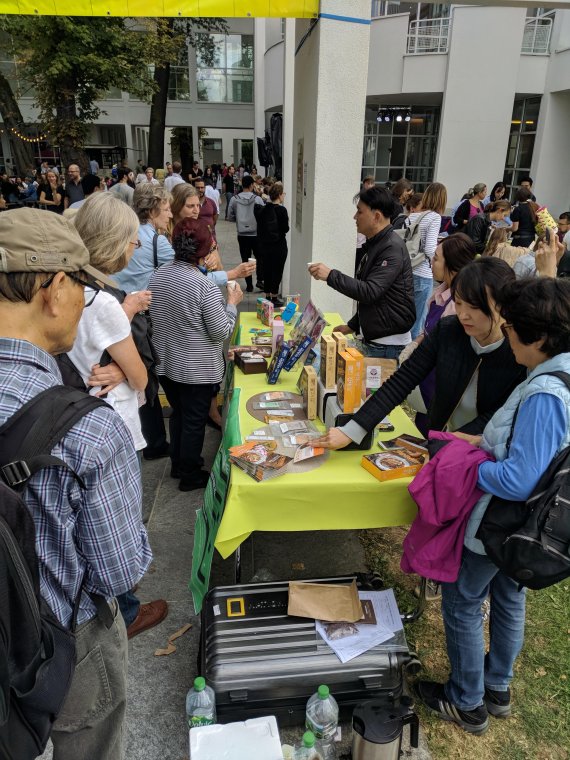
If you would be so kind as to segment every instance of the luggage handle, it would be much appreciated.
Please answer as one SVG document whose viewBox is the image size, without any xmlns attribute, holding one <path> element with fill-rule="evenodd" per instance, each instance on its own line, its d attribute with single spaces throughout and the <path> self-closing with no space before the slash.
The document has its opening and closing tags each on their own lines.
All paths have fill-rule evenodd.
<svg viewBox="0 0 570 760">
<path fill-rule="evenodd" d="M 230 700 L 233 702 L 246 702 L 248 699 L 248 689 L 242 689 L 240 690 L 230 691 L 229 694 Z"/>
<path fill-rule="evenodd" d="M 360 678 L 363 682 L 366 689 L 378 689 L 382 687 L 382 678 L 377 675 L 361 675 Z"/>
</svg>

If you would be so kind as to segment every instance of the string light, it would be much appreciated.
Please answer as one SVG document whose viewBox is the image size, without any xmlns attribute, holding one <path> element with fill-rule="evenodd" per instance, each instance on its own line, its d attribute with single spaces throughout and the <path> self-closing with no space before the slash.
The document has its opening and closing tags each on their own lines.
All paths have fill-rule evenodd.
<svg viewBox="0 0 570 760">
<path fill-rule="evenodd" d="M 15 128 L 10 128 L 10 132 L 23 141 L 29 143 L 39 143 L 47 140 L 47 136 L 45 135 L 38 136 L 37 138 L 31 138 L 21 133 Z"/>
</svg>

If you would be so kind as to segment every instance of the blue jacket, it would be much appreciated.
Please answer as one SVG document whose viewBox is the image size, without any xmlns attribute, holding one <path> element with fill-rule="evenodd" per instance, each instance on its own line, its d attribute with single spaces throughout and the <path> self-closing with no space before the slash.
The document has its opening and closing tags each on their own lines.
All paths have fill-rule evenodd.
<svg viewBox="0 0 570 760">
<path fill-rule="evenodd" d="M 485 554 L 482 543 L 474 537 L 493 494 L 512 500 L 526 500 L 555 456 L 570 444 L 570 392 L 560 379 L 544 374 L 550 371 L 563 371 L 570 374 L 570 353 L 563 353 L 546 360 L 529 373 L 528 378 L 515 389 L 504 404 L 493 416 L 484 429 L 481 448 L 493 455 L 496 463 L 486 462 L 480 466 L 478 484 L 486 493 L 476 504 L 471 514 L 465 536 L 464 545 L 475 553 Z M 507 445 L 515 412 L 519 409 L 508 457 Z"/>
</svg>

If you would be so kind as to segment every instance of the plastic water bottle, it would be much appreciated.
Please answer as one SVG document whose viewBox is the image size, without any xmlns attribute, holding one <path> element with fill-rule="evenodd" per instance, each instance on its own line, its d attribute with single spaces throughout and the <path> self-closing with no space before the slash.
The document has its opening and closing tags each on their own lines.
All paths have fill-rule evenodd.
<svg viewBox="0 0 570 760">
<path fill-rule="evenodd" d="M 215 693 L 213 689 L 206 685 L 206 680 L 202 677 L 198 677 L 194 680 L 193 687 L 188 692 L 186 700 L 186 713 L 189 727 L 192 728 L 216 723 L 216 712 Z"/>
<path fill-rule="evenodd" d="M 336 756 L 336 750 L 334 744 L 334 738 L 337 730 L 339 711 L 338 705 L 334 697 L 330 694 L 329 687 L 325 685 L 320 685 L 316 693 L 312 695 L 307 704 L 306 711 L 306 728 L 314 733 L 316 738 L 321 741 L 325 760 L 333 760 Z"/>
<path fill-rule="evenodd" d="M 319 750 L 319 745 L 313 732 L 307 731 L 303 734 L 302 745 L 296 749 L 294 756 L 294 760 L 324 760 L 324 756 Z"/>
</svg>

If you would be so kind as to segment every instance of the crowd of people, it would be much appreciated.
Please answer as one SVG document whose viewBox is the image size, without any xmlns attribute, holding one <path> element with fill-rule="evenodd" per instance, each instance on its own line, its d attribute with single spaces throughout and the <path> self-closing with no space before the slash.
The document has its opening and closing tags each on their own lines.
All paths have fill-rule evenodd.
<svg viewBox="0 0 570 760">
<path fill-rule="evenodd" d="M 45 166 L 35 207 L 12 208 L 0 214 L 0 425 L 39 392 L 64 382 L 108 401 L 79 421 L 57 446 L 57 454 L 74 472 L 51 466 L 32 475 L 22 495 L 37 525 L 41 591 L 61 624 L 67 627 L 78 599 L 79 662 L 98 655 L 105 667 L 76 676 L 52 737 L 58 760 L 80 756 L 119 758 L 125 708 L 127 640 L 164 620 L 169 611 L 164 599 L 141 605 L 135 591 L 152 558 L 141 514 L 141 461 L 170 457 L 170 474 L 183 492 L 204 488 L 209 478 L 202 455 L 206 425 L 221 426 L 217 398 L 226 367 L 225 346 L 233 331 L 243 292 L 237 280 L 244 279 L 247 292 L 256 287 L 279 308 L 289 222 L 282 183 L 233 166 L 194 167 L 185 180 L 180 163 L 172 162 L 159 182 L 151 167 L 119 167 L 111 188 L 93 171 L 83 177 L 77 165 L 68 166 L 64 183 L 57 171 Z M 485 183 L 475 184 L 447 217 L 447 187 L 435 181 L 419 195 L 405 178 L 388 189 L 366 178 L 356 200 L 356 271 L 342 272 L 323 263 L 309 264 L 310 275 L 357 302 L 354 317 L 336 329 L 350 336 L 366 355 L 398 360 L 398 369 L 343 427 L 329 429 L 317 444 L 337 450 L 361 439 L 406 398 L 417 412 L 416 423 L 422 432 L 445 429 L 495 457 L 479 465 L 478 486 L 485 495 L 476 504 L 467 531 L 458 581 L 441 586 L 451 676 L 445 685 L 420 681 L 418 695 L 435 712 L 475 735 L 488 729 L 488 713 L 504 718 L 512 712 L 509 686 L 523 639 L 525 593 L 489 560 L 475 534 L 491 495 L 526 500 L 554 456 L 570 443 L 570 390 L 550 372 L 570 372 L 570 285 L 567 249 L 570 245 L 570 212 L 563 212 L 553 227 L 528 186 L 517 189 L 514 207 L 505 199 L 506 187 L 498 182 L 488 196 Z M 235 223 L 242 264 L 225 271 L 215 229 L 223 206 L 227 220 Z M 96 715 L 81 694 L 99 694 L 106 669 L 118 685 Z M 492 628 L 488 655 L 484 657 L 481 603 L 490 595 Z M 113 624 L 103 624 L 88 592 L 106 597 Z M 159 392 L 160 385 L 172 410 L 167 436 Z M 79 475 L 86 488 L 77 487 L 72 474 Z"/>
</svg>

